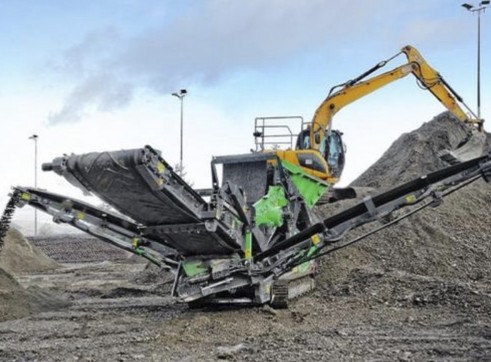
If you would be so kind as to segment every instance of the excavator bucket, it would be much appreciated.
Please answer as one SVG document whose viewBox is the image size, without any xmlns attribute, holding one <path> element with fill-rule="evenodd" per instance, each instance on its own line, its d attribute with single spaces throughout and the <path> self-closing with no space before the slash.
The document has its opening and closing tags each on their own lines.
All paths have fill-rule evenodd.
<svg viewBox="0 0 491 362">
<path fill-rule="evenodd" d="M 476 130 L 472 130 L 469 135 L 456 149 L 452 150 L 444 150 L 440 152 L 438 156 L 444 161 L 451 165 L 462 162 L 481 156 L 485 152 L 486 138 L 486 134 L 482 132 Z"/>
</svg>

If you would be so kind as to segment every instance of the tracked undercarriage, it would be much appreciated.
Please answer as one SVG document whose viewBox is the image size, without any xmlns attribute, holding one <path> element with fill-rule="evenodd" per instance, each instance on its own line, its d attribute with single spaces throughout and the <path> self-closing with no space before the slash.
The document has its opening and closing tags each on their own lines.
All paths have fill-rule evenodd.
<svg viewBox="0 0 491 362">
<path fill-rule="evenodd" d="M 208 190 L 193 190 L 152 147 L 147 146 L 140 149 L 66 156 L 42 166 L 45 171 L 54 171 L 85 192 L 96 195 L 120 213 L 112 213 L 75 199 L 31 187 L 15 187 L 9 204 L 1 221 L 0 232 L 5 232 L 15 207 L 28 205 L 52 215 L 55 222 L 70 224 L 80 230 L 145 258 L 174 275 L 172 295 L 193 305 L 208 303 L 270 304 L 276 307 L 286 307 L 288 300 L 311 290 L 315 284 L 315 259 L 360 239 L 348 241 L 348 232 L 359 226 L 377 220 L 385 224 L 375 227 L 374 232 L 393 224 L 399 220 L 428 206 L 437 206 L 445 196 L 459 188 L 482 177 L 489 182 L 491 175 L 491 155 L 482 156 L 424 176 L 376 196 L 365 198 L 362 202 L 327 219 L 319 220 L 312 207 L 328 189 L 329 185 L 304 173 L 300 168 L 276 157 L 275 153 L 254 153 L 245 155 L 217 157 L 212 160 L 212 188 Z M 410 211 L 394 218 L 393 212 L 407 206 Z M 218 165 L 222 168 L 221 181 L 218 175 Z"/>
</svg>

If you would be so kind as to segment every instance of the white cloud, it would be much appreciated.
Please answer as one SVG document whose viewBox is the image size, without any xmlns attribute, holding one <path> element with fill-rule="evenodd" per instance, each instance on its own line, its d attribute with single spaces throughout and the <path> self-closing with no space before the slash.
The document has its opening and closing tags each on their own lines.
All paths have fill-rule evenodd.
<svg viewBox="0 0 491 362">
<path fill-rule="evenodd" d="M 250 68 L 271 70 L 295 56 L 320 50 L 327 51 L 331 57 L 346 47 L 362 47 L 367 43 L 378 44 L 390 34 L 391 38 L 398 38 L 401 28 L 422 29 L 422 24 L 407 25 L 398 21 L 406 11 L 426 11 L 430 5 L 420 5 L 384 0 L 374 0 L 367 2 L 316 0 L 305 1 L 287 0 L 261 0 L 237 1 L 215 0 L 200 3 L 183 12 L 164 25 L 132 36 L 124 36 L 113 28 L 92 32 L 79 43 L 67 49 L 56 69 L 78 77 L 62 108 L 50 117 L 51 124 L 78 121 L 87 107 L 94 103 L 101 109 L 113 109 L 130 103 L 135 89 L 145 88 L 160 92 L 169 92 L 191 82 L 213 83 L 232 72 Z"/>
</svg>

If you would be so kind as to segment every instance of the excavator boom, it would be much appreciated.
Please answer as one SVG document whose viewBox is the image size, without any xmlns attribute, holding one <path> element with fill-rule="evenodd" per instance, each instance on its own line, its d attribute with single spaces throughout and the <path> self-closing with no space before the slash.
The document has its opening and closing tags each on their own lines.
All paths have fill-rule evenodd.
<svg viewBox="0 0 491 362">
<path fill-rule="evenodd" d="M 429 91 L 458 119 L 463 122 L 475 125 L 482 130 L 482 126 L 483 120 L 479 119 L 469 107 L 465 103 L 463 99 L 446 81 L 437 71 L 433 69 L 416 49 L 411 46 L 406 46 L 401 50 L 406 56 L 409 62 L 413 67 L 412 73 L 419 81 L 421 86 Z M 468 114 L 462 109 L 461 104 L 467 110 Z"/>
<path fill-rule="evenodd" d="M 463 101 L 462 97 L 457 94 L 437 71 L 432 68 L 414 47 L 408 45 L 402 48 L 401 52 L 390 58 L 379 63 L 360 76 L 336 87 L 342 88 L 333 93 L 334 87 L 328 96 L 317 109 L 313 117 L 310 135 L 310 149 L 319 150 L 327 132 L 332 128 L 332 119 L 335 114 L 344 107 L 357 100 L 385 86 L 410 74 L 415 76 L 423 88 L 429 90 L 458 120 L 475 125 L 481 130 L 483 121 L 476 116 Z M 400 54 L 405 54 L 408 62 L 389 71 L 366 80 L 362 80 L 384 66 Z M 462 109 L 461 105 L 468 110 L 469 115 Z"/>
</svg>

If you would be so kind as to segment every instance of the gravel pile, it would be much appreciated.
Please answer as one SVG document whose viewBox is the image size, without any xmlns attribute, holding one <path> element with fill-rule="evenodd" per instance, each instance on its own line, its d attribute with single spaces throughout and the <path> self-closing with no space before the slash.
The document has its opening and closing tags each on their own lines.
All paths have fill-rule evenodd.
<svg viewBox="0 0 491 362">
<path fill-rule="evenodd" d="M 30 238 L 30 241 L 52 259 L 60 263 L 76 263 L 99 262 L 108 260 L 117 261 L 128 260 L 132 254 L 110 244 L 104 242 L 96 238 L 82 234 L 71 234 L 67 235 L 55 235 L 44 237 L 36 237 Z"/>
<path fill-rule="evenodd" d="M 444 150 L 456 150 L 460 144 L 466 140 L 470 134 L 469 128 L 454 118 L 450 113 L 446 112 L 435 117 L 432 121 L 424 123 L 421 127 L 411 132 L 403 134 L 392 144 L 382 157 L 354 181 L 351 186 L 373 187 L 379 189 L 385 189 L 448 166 L 446 162 L 440 159 L 439 153 Z M 485 153 L 490 150 L 491 140 L 491 134 L 486 133 L 487 139 L 487 146 L 484 150 Z"/>
<path fill-rule="evenodd" d="M 27 291 L 17 283 L 13 276 L 6 272 L 4 269 L 0 268 L 0 322 L 11 319 L 15 319 L 22 318 L 30 314 L 31 310 L 29 302 L 29 295 Z"/>
<path fill-rule="evenodd" d="M 11 228 L 8 232 L 6 236 L 4 245 L 0 254 L 0 267 L 9 272 L 15 274 L 38 272 L 40 272 L 54 269 L 60 266 L 58 264 L 47 256 L 38 248 L 26 239 L 18 230 Z"/>
<path fill-rule="evenodd" d="M 436 209 L 430 208 L 364 240 L 356 246 L 350 247 L 332 255 L 332 257 L 321 262 L 321 279 L 328 284 L 343 283 L 363 284 L 362 278 L 355 278 L 352 271 L 361 268 L 366 268 L 370 270 L 399 271 L 413 275 L 427 276 L 455 281 L 472 282 L 491 284 L 491 268 L 489 268 L 491 249 L 491 186 L 481 180 L 447 197 L 443 204 Z M 438 157 L 438 152 L 443 149 L 454 149 L 467 135 L 462 125 L 446 113 L 438 116 L 415 131 L 401 135 L 377 162 L 353 182 L 352 186 L 370 187 L 380 189 L 388 188 L 446 166 Z M 334 207 L 328 206 L 322 207 L 321 212 L 326 216 L 341 208 L 348 206 L 354 201 L 348 201 Z M 367 231 L 368 226 L 351 234 L 355 236 Z M 490 135 L 487 134 L 487 150 L 491 148 Z M 391 283 L 390 278 L 386 278 L 386 283 Z"/>
<path fill-rule="evenodd" d="M 68 305 L 68 303 L 48 291 L 33 287 L 26 289 L 21 286 L 16 280 L 13 275 L 53 271 L 60 266 L 44 254 L 39 249 L 34 246 L 17 230 L 12 228 L 8 232 L 6 236 L 4 245 L 0 254 L 0 321 L 22 318 L 30 314 L 44 311 L 57 309 Z"/>
</svg>

